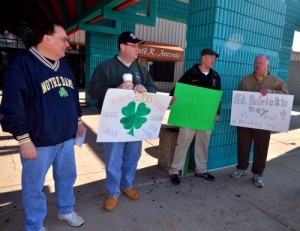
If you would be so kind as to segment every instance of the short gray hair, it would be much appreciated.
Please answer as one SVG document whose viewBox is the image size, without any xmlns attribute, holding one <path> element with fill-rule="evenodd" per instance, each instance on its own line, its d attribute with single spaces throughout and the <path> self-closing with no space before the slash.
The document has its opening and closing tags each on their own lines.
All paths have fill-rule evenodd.
<svg viewBox="0 0 300 231">
<path fill-rule="evenodd" d="M 261 54 L 257 55 L 255 58 L 255 63 L 257 59 L 260 58 L 265 58 L 266 59 L 268 64 L 270 63 L 269 57 L 265 55 Z"/>
</svg>

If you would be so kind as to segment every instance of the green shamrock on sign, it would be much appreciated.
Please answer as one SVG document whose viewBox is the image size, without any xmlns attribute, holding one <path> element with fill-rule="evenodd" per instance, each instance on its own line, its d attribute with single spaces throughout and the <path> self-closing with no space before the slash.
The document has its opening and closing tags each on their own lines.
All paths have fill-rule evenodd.
<svg viewBox="0 0 300 231">
<path fill-rule="evenodd" d="M 121 109 L 122 114 L 126 117 L 121 118 L 120 122 L 123 124 L 124 129 L 130 129 L 130 130 L 127 134 L 134 136 L 134 129 L 138 129 L 142 127 L 142 125 L 148 120 L 144 116 L 148 115 L 151 111 L 151 109 L 147 107 L 145 103 L 143 102 L 139 104 L 138 105 L 136 109 L 136 103 L 137 102 L 133 101 L 126 106 Z"/>
</svg>

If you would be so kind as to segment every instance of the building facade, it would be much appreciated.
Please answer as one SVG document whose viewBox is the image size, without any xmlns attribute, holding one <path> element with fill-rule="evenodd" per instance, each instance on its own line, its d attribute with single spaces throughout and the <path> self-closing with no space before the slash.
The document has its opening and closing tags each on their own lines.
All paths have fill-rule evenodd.
<svg viewBox="0 0 300 231">
<path fill-rule="evenodd" d="M 236 88 L 242 76 L 253 72 L 254 57 L 259 54 L 264 54 L 270 57 L 270 71 L 287 82 L 291 56 L 294 31 L 300 26 L 300 0 L 275 0 L 269 1 L 247 0 L 192 0 L 184 2 L 167 0 L 157 2 L 157 17 L 155 25 L 145 25 L 122 22 L 122 31 L 129 30 L 133 31 L 139 36 L 148 41 L 171 44 L 181 47 L 184 51 L 184 63 L 176 62 L 174 68 L 174 84 L 181 74 L 195 63 L 199 63 L 200 52 L 204 47 L 209 47 L 217 51 L 220 55 L 215 64 L 214 69 L 222 76 L 222 89 L 223 93 L 220 119 L 213 132 L 209 150 L 209 159 L 208 168 L 212 169 L 236 164 L 236 128 L 229 125 L 230 118 L 232 90 Z M 96 33 L 87 34 L 87 43 L 89 47 L 86 48 L 87 61 L 86 80 L 86 88 L 89 88 L 89 79 L 96 65 L 118 53 L 116 45 L 117 35 Z M 173 83 L 157 82 L 159 87 L 167 90 Z M 171 25 L 178 28 L 173 30 L 167 24 L 167 20 L 172 21 Z M 87 103 L 93 106 L 92 100 L 87 97 Z M 127 10 L 134 11 L 138 9 L 138 5 Z M 164 85 L 162 88 L 159 84 Z"/>
</svg>

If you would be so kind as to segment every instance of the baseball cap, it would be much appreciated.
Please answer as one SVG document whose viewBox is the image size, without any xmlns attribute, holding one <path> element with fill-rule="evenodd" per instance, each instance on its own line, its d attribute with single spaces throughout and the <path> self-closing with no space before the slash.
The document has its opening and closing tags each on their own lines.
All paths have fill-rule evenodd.
<svg viewBox="0 0 300 231">
<path fill-rule="evenodd" d="M 134 44 L 138 43 L 140 44 L 145 43 L 145 41 L 138 38 L 136 36 L 133 32 L 129 31 L 125 31 L 127 32 L 124 32 L 119 35 L 118 42 L 119 44 L 134 43 Z"/>
<path fill-rule="evenodd" d="M 209 48 L 206 48 L 202 50 L 201 53 L 201 57 L 205 55 L 215 55 L 217 59 L 219 56 L 219 54 L 214 51 L 213 50 Z"/>
</svg>

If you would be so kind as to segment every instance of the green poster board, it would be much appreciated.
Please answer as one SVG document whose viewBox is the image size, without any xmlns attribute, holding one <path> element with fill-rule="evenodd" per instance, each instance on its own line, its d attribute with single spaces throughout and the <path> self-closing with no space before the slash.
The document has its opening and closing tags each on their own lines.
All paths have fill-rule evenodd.
<svg viewBox="0 0 300 231">
<path fill-rule="evenodd" d="M 221 99 L 222 95 L 222 91 L 214 90 L 180 83 L 176 83 L 175 91 L 174 95 L 176 99 L 171 108 L 170 113 L 168 120 L 168 124 L 194 129 L 201 130 L 213 130 L 214 126 L 214 121 Z"/>
</svg>

